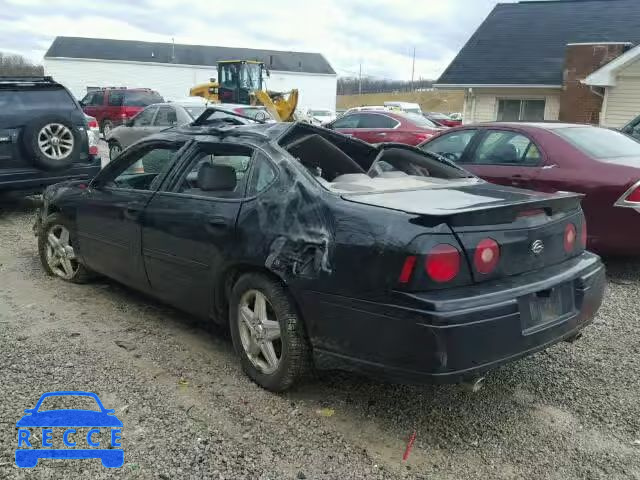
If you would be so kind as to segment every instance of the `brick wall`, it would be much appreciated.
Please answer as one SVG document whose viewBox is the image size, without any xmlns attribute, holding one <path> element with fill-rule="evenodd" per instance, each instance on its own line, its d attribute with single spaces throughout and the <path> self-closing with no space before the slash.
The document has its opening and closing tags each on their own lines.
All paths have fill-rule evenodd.
<svg viewBox="0 0 640 480">
<path fill-rule="evenodd" d="M 563 90 L 560 97 L 560 110 L 559 119 L 566 122 L 598 124 L 600 112 L 602 107 L 602 97 L 593 93 L 589 87 L 581 83 L 587 76 L 623 53 L 628 48 L 627 44 L 619 43 L 614 44 L 609 43 L 605 44 L 574 44 L 567 45 L 565 53 L 565 62 L 563 76 Z"/>
</svg>

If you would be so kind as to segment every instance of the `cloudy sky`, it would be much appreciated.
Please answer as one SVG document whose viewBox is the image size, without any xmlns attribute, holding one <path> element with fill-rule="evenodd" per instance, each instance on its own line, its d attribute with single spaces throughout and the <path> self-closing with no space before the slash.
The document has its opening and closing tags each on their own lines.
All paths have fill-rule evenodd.
<svg viewBox="0 0 640 480">
<path fill-rule="evenodd" d="M 356 75 L 361 61 L 363 74 L 380 78 L 407 79 L 411 77 L 411 59 L 414 46 L 416 50 L 416 78 L 437 78 L 498 0 L 316 0 L 312 2 L 301 0 L 250 0 L 228 1 L 194 0 L 179 2 L 172 0 L 112 0 L 108 2 L 81 2 L 77 0 L 0 0 L 0 51 L 22 54 L 38 64 L 56 35 L 171 42 L 172 37 L 179 43 L 319 52 L 325 55 L 340 76 Z"/>
</svg>

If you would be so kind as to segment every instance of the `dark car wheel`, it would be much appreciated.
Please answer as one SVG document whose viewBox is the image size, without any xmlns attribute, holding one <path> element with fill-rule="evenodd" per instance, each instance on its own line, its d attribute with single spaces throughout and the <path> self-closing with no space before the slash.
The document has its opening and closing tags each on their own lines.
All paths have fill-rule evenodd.
<svg viewBox="0 0 640 480">
<path fill-rule="evenodd" d="M 70 223 L 65 217 L 57 213 L 48 216 L 42 225 L 38 233 L 38 249 L 41 262 L 46 272 L 50 275 L 54 275 L 74 283 L 84 283 L 89 280 L 92 276 L 91 272 L 79 262 L 74 251 L 75 240 L 73 230 Z"/>
<path fill-rule="evenodd" d="M 46 170 L 58 170 L 70 167 L 72 163 L 78 160 L 82 143 L 79 130 L 66 117 L 58 115 L 47 115 L 35 119 L 27 124 L 23 130 L 22 141 L 26 152 L 36 166 Z"/>
<path fill-rule="evenodd" d="M 289 296 L 282 285 L 262 274 L 246 274 L 241 277 L 233 287 L 229 304 L 230 316 L 230 330 L 235 349 L 240 358 L 243 370 L 250 378 L 265 389 L 278 392 L 286 390 L 308 374 L 311 367 L 309 349 L 301 320 Z"/>
<path fill-rule="evenodd" d="M 122 147 L 120 143 L 116 141 L 113 141 L 109 142 L 109 157 L 110 161 L 114 160 L 119 156 L 122 151 Z"/>
<path fill-rule="evenodd" d="M 110 138 L 113 128 L 113 123 L 109 120 L 105 120 L 102 124 L 102 132 L 105 140 L 107 140 Z"/>
</svg>

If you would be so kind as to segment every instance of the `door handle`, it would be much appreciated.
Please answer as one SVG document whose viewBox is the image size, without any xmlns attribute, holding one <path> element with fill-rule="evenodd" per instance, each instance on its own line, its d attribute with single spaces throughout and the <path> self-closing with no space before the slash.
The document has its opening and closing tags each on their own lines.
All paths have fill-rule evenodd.
<svg viewBox="0 0 640 480">
<path fill-rule="evenodd" d="M 227 227 L 228 223 L 226 218 L 222 216 L 213 216 L 207 218 L 207 226 L 212 229 L 219 229 Z"/>
<path fill-rule="evenodd" d="M 376 134 L 379 136 L 385 136 L 388 134 L 384 132 L 380 132 Z"/>
<path fill-rule="evenodd" d="M 142 210 L 141 208 L 137 207 L 126 207 L 124 211 L 124 217 L 130 220 L 137 220 L 139 217 Z"/>
</svg>

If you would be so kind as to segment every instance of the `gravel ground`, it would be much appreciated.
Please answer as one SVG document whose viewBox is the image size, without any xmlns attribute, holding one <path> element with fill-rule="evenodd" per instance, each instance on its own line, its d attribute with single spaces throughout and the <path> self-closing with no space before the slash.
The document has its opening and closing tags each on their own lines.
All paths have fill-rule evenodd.
<svg viewBox="0 0 640 480">
<path fill-rule="evenodd" d="M 640 311 L 640 261 L 607 260 L 609 284 L 603 308 L 580 342 L 560 345 L 489 374 L 484 390 L 473 394 L 457 386 L 425 387 L 387 385 L 349 375 L 325 375 L 289 394 L 275 395 L 257 388 L 241 373 L 227 337 L 207 330 L 194 319 L 106 280 L 77 286 L 46 276 L 39 264 L 32 229 L 34 202 L 0 203 L 0 472 L 0 478 L 99 478 L 352 479 L 623 479 L 640 477 L 640 346 L 636 312 Z M 105 470 L 98 460 L 44 460 L 33 470 L 17 469 L 13 460 L 16 438 L 15 421 L 47 390 L 86 390 L 96 392 L 123 422 L 124 467 Z M 401 462 L 407 439 L 414 430 L 418 436 L 408 462 Z"/>
</svg>

